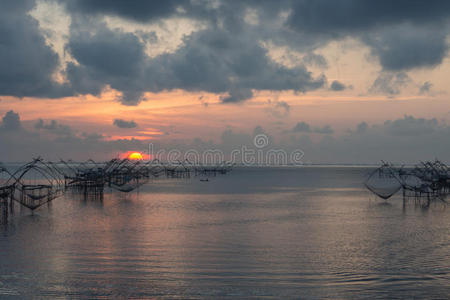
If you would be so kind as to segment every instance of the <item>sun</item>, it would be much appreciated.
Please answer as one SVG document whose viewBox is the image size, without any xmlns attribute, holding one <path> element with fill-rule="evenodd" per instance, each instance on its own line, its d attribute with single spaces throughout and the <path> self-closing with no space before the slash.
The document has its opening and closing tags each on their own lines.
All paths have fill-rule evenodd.
<svg viewBox="0 0 450 300">
<path fill-rule="evenodd" d="M 143 157 L 141 153 L 137 152 L 133 152 L 129 154 L 128 157 L 129 160 L 143 160 Z"/>
</svg>

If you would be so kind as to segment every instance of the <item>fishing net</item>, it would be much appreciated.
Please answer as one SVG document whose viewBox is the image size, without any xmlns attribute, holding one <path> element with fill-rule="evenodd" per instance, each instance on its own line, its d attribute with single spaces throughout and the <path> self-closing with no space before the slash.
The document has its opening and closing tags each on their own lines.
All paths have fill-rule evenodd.
<svg viewBox="0 0 450 300">
<path fill-rule="evenodd" d="M 371 191 L 378 196 L 384 199 L 388 199 L 389 198 L 396 193 L 401 189 L 402 185 L 397 178 L 391 171 L 388 166 L 383 166 L 373 172 L 368 178 L 365 183 L 365 186 Z"/>
</svg>

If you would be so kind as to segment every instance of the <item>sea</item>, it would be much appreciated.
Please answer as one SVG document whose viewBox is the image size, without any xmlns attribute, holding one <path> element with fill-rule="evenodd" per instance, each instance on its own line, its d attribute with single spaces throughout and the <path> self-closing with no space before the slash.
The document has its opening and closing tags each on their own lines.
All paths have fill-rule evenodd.
<svg viewBox="0 0 450 300">
<path fill-rule="evenodd" d="M 386 201 L 371 194 L 362 184 L 374 167 L 352 166 L 305 166 L 300 167 L 236 167 L 229 174 L 213 176 L 202 182 L 200 177 L 180 178 L 156 178 L 132 192 L 124 193 L 106 189 L 102 197 L 69 192 L 32 212 L 16 204 L 0 227 L 0 299 L 58 299 L 73 298 L 96 299 L 413 299 L 450 299 L 450 205 L 435 200 L 429 207 L 410 199 L 404 200 L 400 192 Z"/>
</svg>

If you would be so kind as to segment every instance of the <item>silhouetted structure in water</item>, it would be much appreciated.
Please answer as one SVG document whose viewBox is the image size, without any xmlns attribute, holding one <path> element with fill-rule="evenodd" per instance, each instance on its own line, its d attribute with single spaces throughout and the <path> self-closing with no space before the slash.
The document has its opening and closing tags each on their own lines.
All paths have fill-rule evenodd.
<svg viewBox="0 0 450 300">
<path fill-rule="evenodd" d="M 5 167 L 0 164 L 0 225 L 7 224 L 8 220 L 8 209 L 11 204 L 13 194 L 15 189 L 13 180 L 11 180 L 12 175 Z"/>
<path fill-rule="evenodd" d="M 54 199 L 62 195 L 64 191 L 63 176 L 59 170 L 57 170 L 53 164 L 44 162 L 41 158 L 37 158 L 17 169 L 10 177 L 5 186 L 12 186 L 13 188 L 11 195 L 11 199 L 17 201 L 22 205 L 33 210 Z"/>
<path fill-rule="evenodd" d="M 215 175 L 219 174 L 223 175 L 226 174 L 232 170 L 233 165 L 223 162 L 222 164 L 218 165 L 205 166 L 201 165 L 197 166 L 194 167 L 195 171 L 195 175 L 212 176 L 217 176 Z"/>
<path fill-rule="evenodd" d="M 375 194 L 384 199 L 388 199 L 402 188 L 403 199 L 414 198 L 416 202 L 421 203 L 425 205 L 429 205 L 431 201 L 438 199 L 446 203 L 445 199 L 450 193 L 450 168 L 439 160 L 433 162 L 422 162 L 412 168 L 396 167 L 391 164 L 383 162 L 382 166 L 371 173 L 365 182 L 366 187 Z"/>
<path fill-rule="evenodd" d="M 40 158 L 38 158 L 20 167 L 12 174 L 4 167 L 0 165 L 0 201 L 7 203 L 14 200 L 24 206 L 33 210 L 47 203 L 69 191 L 73 194 L 82 195 L 83 199 L 103 199 L 104 189 L 108 187 L 121 192 L 128 193 L 138 188 L 149 181 L 153 177 L 158 177 L 164 174 L 168 178 L 189 178 L 193 172 L 197 175 L 225 174 L 231 170 L 231 165 L 224 165 L 204 167 L 191 164 L 187 161 L 173 164 L 165 164 L 158 160 L 146 162 L 140 161 L 131 161 L 127 159 L 114 159 L 107 162 L 98 163 L 90 159 L 85 162 L 77 163 L 70 160 L 66 162 L 62 160 L 58 163 L 46 162 Z"/>
<path fill-rule="evenodd" d="M 106 177 L 106 181 L 109 187 L 122 192 L 130 192 L 134 190 L 143 184 L 147 182 L 149 178 L 149 174 L 145 168 L 141 161 L 119 160 L 112 160 L 105 171 Z"/>
<path fill-rule="evenodd" d="M 176 164 L 173 164 L 165 166 L 165 173 L 167 178 L 190 178 L 191 174 L 191 169 L 189 168 L 189 164 L 186 160 L 185 162 L 177 161 Z"/>
</svg>

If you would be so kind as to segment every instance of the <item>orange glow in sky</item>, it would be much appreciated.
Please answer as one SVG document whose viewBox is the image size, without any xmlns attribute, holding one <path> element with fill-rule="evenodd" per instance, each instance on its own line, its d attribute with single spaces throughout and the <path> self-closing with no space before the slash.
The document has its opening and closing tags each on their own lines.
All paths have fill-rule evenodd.
<svg viewBox="0 0 450 300">
<path fill-rule="evenodd" d="M 137 151 L 126 151 L 128 152 L 121 153 L 119 156 L 120 159 L 139 160 L 148 160 L 150 159 L 150 155 Z"/>
<path fill-rule="evenodd" d="M 137 152 L 132 152 L 132 153 L 128 155 L 128 159 L 133 160 L 143 160 L 143 157 L 141 153 Z"/>
</svg>

